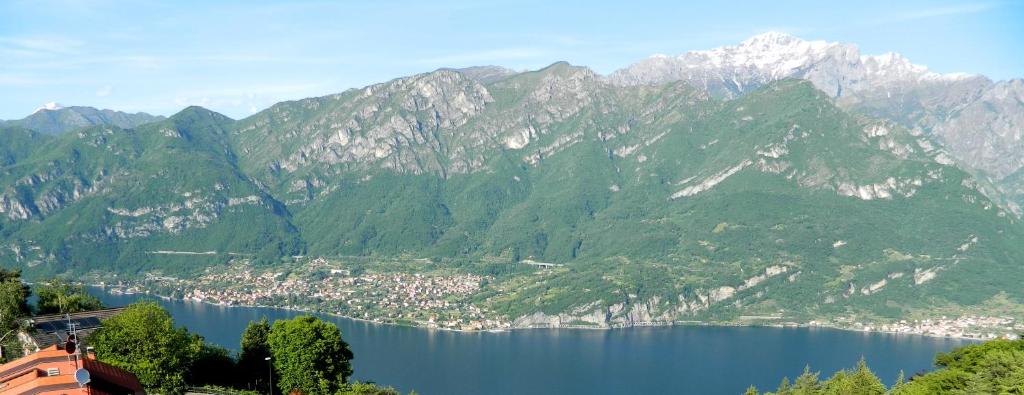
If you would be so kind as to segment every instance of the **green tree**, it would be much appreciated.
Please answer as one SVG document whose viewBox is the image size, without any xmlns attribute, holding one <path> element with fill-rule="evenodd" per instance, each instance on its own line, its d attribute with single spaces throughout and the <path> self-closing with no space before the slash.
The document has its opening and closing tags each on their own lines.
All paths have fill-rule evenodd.
<svg viewBox="0 0 1024 395">
<path fill-rule="evenodd" d="M 925 375 L 915 377 L 905 384 L 897 387 L 892 390 L 893 395 L 918 395 L 949 394 L 955 392 L 962 391 L 968 384 L 970 377 L 967 373 L 958 370 L 942 369 Z"/>
<path fill-rule="evenodd" d="M 20 318 L 27 316 L 30 312 L 27 300 L 31 289 L 21 281 L 21 270 L 8 270 L 0 268 L 0 353 L 5 361 L 20 356 L 20 345 L 15 334 L 21 324 Z"/>
<path fill-rule="evenodd" d="M 976 373 L 972 379 L 967 382 L 966 393 L 1024 394 L 1024 351 L 1017 349 L 995 349 L 988 352 L 978 363 Z"/>
<path fill-rule="evenodd" d="M 250 321 L 241 338 L 240 351 L 238 363 L 239 373 L 239 384 L 247 388 L 260 390 L 254 386 L 259 381 L 266 381 L 269 362 L 265 359 L 271 356 L 268 339 L 272 327 L 264 316 L 260 321 Z"/>
<path fill-rule="evenodd" d="M 400 393 L 391 387 L 383 387 L 370 383 L 357 383 L 347 384 L 341 387 L 341 389 L 336 393 L 339 395 L 400 395 Z M 409 395 L 415 394 L 414 392 Z"/>
<path fill-rule="evenodd" d="M 856 369 L 850 375 L 854 390 L 856 394 L 871 395 L 885 395 L 886 388 L 879 378 L 868 368 L 865 359 L 862 357 L 858 362 Z"/>
<path fill-rule="evenodd" d="M 38 298 L 36 305 L 36 314 L 71 313 L 96 310 L 103 308 L 101 301 L 94 296 L 88 294 L 83 286 L 79 285 L 73 285 L 59 278 L 55 278 L 37 287 L 36 291 Z"/>
<path fill-rule="evenodd" d="M 840 371 L 819 385 L 820 391 L 801 392 L 801 388 L 812 388 L 818 374 L 811 374 L 809 368 L 791 385 L 785 378 L 780 386 L 778 394 L 832 394 L 839 395 L 858 394 L 931 395 L 951 394 L 955 395 L 978 394 L 1024 394 L 1024 339 L 1014 341 L 994 340 L 958 348 L 946 353 L 936 355 L 935 364 L 939 369 L 926 374 L 915 375 L 908 381 L 901 370 L 895 384 L 888 391 L 862 358 L 854 369 Z"/>
<path fill-rule="evenodd" d="M 778 395 L 790 395 L 792 388 L 788 377 L 784 377 L 781 382 L 775 394 Z"/>
<path fill-rule="evenodd" d="M 821 394 L 836 395 L 884 395 L 887 389 L 868 367 L 864 358 L 861 358 L 856 368 L 851 371 L 844 370 L 838 372 L 827 380 L 822 386 Z"/>
<path fill-rule="evenodd" d="M 892 387 L 888 390 L 890 394 L 898 394 L 906 386 L 907 382 L 905 372 L 901 369 L 899 372 L 896 380 Z"/>
<path fill-rule="evenodd" d="M 199 350 L 190 368 L 190 372 L 187 378 L 188 384 L 192 386 L 210 386 L 231 387 L 237 383 L 237 365 L 229 350 L 220 346 L 204 343 L 203 338 L 193 334 L 193 343 L 197 343 Z"/>
<path fill-rule="evenodd" d="M 821 386 L 819 382 L 819 372 L 812 373 L 809 366 L 805 366 L 803 373 L 795 379 L 792 386 L 791 393 L 794 395 L 814 395 L 819 394 L 821 390 Z"/>
<path fill-rule="evenodd" d="M 894 387 L 897 387 L 906 383 L 906 381 L 905 372 L 901 369 L 898 374 L 896 381 L 894 384 Z"/>
<path fill-rule="evenodd" d="M 104 321 L 101 327 L 88 339 L 88 343 L 93 347 L 99 360 L 124 369 L 136 375 L 147 390 L 168 395 L 179 395 L 185 392 L 187 375 L 197 355 L 201 349 L 201 339 L 190 335 L 185 328 L 175 327 L 171 316 L 155 302 L 141 302 L 130 305 L 122 312 Z"/>
<path fill-rule="evenodd" d="M 858 393 L 854 392 L 854 386 L 847 371 L 842 370 L 837 372 L 822 384 L 822 394 L 827 395 L 853 395 Z"/>
<path fill-rule="evenodd" d="M 275 382 L 283 394 L 295 390 L 311 395 L 330 395 L 339 391 L 352 373 L 351 361 L 353 357 L 348 345 L 342 339 L 340 330 L 333 324 L 325 322 L 315 317 L 307 315 L 288 320 L 279 320 L 274 323 L 268 337 L 268 342 L 273 360 L 273 365 L 279 379 Z"/>
<path fill-rule="evenodd" d="M 28 303 L 28 297 L 31 291 L 30 287 L 21 281 L 21 270 L 7 270 L 0 267 L 0 312 L 3 316 L 0 319 L 0 323 L 5 328 L 13 327 L 18 318 L 30 315 L 30 309 Z"/>
</svg>

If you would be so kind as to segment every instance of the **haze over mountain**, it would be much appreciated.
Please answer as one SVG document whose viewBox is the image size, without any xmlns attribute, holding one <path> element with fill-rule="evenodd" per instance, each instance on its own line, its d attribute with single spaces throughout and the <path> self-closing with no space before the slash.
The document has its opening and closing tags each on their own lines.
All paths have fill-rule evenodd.
<svg viewBox="0 0 1024 395">
<path fill-rule="evenodd" d="M 17 120 L 0 121 L 0 126 L 21 127 L 45 134 L 55 135 L 71 130 L 97 125 L 109 125 L 124 128 L 130 128 L 139 125 L 164 119 L 164 116 L 155 116 L 141 112 L 132 114 L 106 109 L 102 110 L 91 107 L 76 106 L 64 107 L 56 103 L 48 103 L 25 118 Z"/>
<path fill-rule="evenodd" d="M 681 80 L 723 97 L 734 97 L 758 88 L 768 82 L 788 78 L 806 79 L 835 100 L 841 107 L 876 117 L 888 119 L 939 138 L 956 159 L 996 180 L 1006 180 L 1005 187 L 1010 191 L 1020 188 L 1019 175 L 1014 176 L 1024 165 L 1024 80 L 992 81 L 982 75 L 958 73 L 952 74 L 933 73 L 896 53 L 873 56 L 862 55 L 856 45 L 821 41 L 806 41 L 787 34 L 771 32 L 753 37 L 737 45 L 704 51 L 695 51 L 674 57 L 658 55 L 612 73 L 608 80 L 620 85 L 653 84 Z"/>
<path fill-rule="evenodd" d="M 519 262 L 527 259 L 568 264 L 571 270 L 523 287 L 505 300 L 507 313 L 521 325 L 582 321 L 608 325 L 723 314 L 791 314 L 804 317 L 833 316 L 852 311 L 897 317 L 931 308 L 982 305 L 1002 297 L 1020 303 L 1021 212 L 1009 193 L 995 185 L 1021 166 L 973 161 L 1019 130 L 1019 80 L 997 84 L 977 76 L 931 74 L 895 55 L 861 57 L 854 46 L 805 41 L 769 33 L 734 46 L 672 58 L 654 57 L 606 77 L 564 62 L 526 73 L 497 68 L 443 69 L 325 96 L 280 103 L 239 121 L 193 106 L 167 119 L 126 128 L 105 124 L 53 136 L 6 124 L 0 132 L 0 213 L 1 259 L 34 272 L 188 273 L 240 256 L 268 266 L 292 256 L 408 256 L 445 261 Z"/>
</svg>

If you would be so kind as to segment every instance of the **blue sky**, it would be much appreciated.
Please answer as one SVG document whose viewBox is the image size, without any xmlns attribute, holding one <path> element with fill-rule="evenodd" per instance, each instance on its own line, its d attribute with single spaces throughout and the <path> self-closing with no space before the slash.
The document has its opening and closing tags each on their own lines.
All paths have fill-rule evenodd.
<svg viewBox="0 0 1024 395">
<path fill-rule="evenodd" d="M 783 31 L 803 38 L 857 43 L 865 55 L 895 51 L 938 72 L 973 72 L 999 79 L 1024 78 L 1024 1 L 852 1 L 839 5 L 821 1 L 645 2 L 623 2 L 479 1 L 442 0 L 429 2 L 383 1 L 353 2 L 305 1 L 280 2 L 146 1 L 14 1 L 0 2 L 0 119 L 21 118 L 47 102 L 170 115 L 188 105 L 201 105 L 239 119 L 279 101 L 328 94 L 442 67 L 494 64 L 519 69 L 535 69 L 563 59 L 605 74 L 655 53 L 674 54 L 732 44 L 764 31 Z"/>
</svg>

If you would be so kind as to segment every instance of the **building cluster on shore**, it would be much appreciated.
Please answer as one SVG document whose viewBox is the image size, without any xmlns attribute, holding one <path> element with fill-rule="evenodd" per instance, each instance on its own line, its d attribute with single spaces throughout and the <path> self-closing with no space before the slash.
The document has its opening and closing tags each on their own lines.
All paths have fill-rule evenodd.
<svg viewBox="0 0 1024 395">
<path fill-rule="evenodd" d="M 261 272 L 248 265 L 237 265 L 223 271 L 210 271 L 194 279 L 186 280 L 163 276 L 149 276 L 147 285 L 126 285 L 119 288 L 124 292 L 155 291 L 164 294 L 175 295 L 183 299 L 222 305 L 257 306 L 272 306 L 324 312 L 379 322 L 402 322 L 445 329 L 472 330 L 506 328 L 511 325 L 495 318 L 470 301 L 489 277 L 471 274 L 413 274 L 398 272 L 372 272 L 353 274 L 351 270 L 332 267 L 321 260 L 313 260 L 303 267 L 285 272 Z"/>
<path fill-rule="evenodd" d="M 1015 339 L 1019 338 L 1019 333 L 1024 332 L 1024 322 L 1018 323 L 1013 317 L 967 315 L 956 317 L 943 316 L 933 319 L 902 320 L 889 323 L 869 323 L 857 321 L 845 322 L 841 324 L 812 321 L 808 324 L 815 326 L 828 326 L 870 332 L 877 332 L 922 335 L 926 336 L 989 340 L 998 338 Z"/>
<path fill-rule="evenodd" d="M 213 269 L 194 279 L 181 279 L 150 274 L 142 283 L 121 283 L 114 288 L 123 292 L 142 292 L 222 305 L 282 307 L 307 311 L 316 311 L 376 322 L 402 323 L 433 328 L 457 330 L 500 330 L 514 327 L 509 318 L 488 310 L 476 302 L 484 284 L 494 281 L 494 277 L 445 271 L 414 273 L 398 271 L 374 271 L 348 268 L 318 257 L 299 265 L 276 271 L 263 271 L 246 264 L 233 265 L 219 270 Z M 830 321 L 793 321 L 792 325 L 822 326 L 850 330 L 975 339 L 1016 338 L 1018 333 L 1024 333 L 1024 321 L 1019 322 L 1013 317 L 977 315 L 885 322 L 867 321 L 854 316 L 838 317 Z"/>
<path fill-rule="evenodd" d="M 1024 331 L 1024 324 L 1015 323 L 1015 319 L 1008 317 L 966 316 L 951 318 L 943 316 L 938 319 L 928 319 L 908 321 L 904 320 L 895 323 L 878 325 L 876 329 L 869 326 L 867 330 L 874 330 L 886 332 L 922 334 L 932 336 L 982 339 L 1009 338 L 1015 339 L 1017 335 L 1009 331 Z"/>
</svg>

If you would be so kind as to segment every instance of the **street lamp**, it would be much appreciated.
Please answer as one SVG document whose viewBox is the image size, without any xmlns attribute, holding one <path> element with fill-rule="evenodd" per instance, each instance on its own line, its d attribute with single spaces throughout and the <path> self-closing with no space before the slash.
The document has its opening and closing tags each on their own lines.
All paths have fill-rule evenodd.
<svg viewBox="0 0 1024 395">
<path fill-rule="evenodd" d="M 272 372 L 272 363 L 270 362 L 272 358 L 268 356 L 264 359 L 269 362 L 268 363 L 268 375 L 269 389 L 268 394 L 272 395 L 273 393 Z"/>
</svg>

